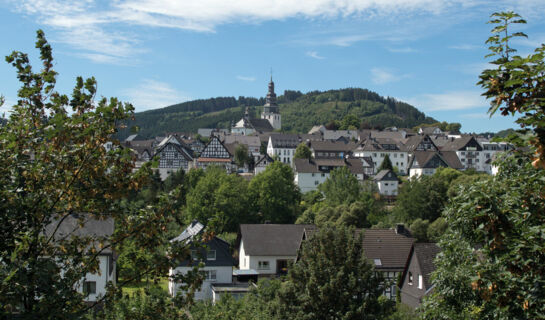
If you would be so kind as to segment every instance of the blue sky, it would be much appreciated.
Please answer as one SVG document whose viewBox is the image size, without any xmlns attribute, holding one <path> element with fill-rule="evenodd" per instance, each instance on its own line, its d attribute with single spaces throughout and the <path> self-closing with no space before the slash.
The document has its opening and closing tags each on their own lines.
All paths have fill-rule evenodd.
<svg viewBox="0 0 545 320">
<path fill-rule="evenodd" d="M 528 24 L 516 29 L 529 34 L 529 39 L 517 41 L 515 45 L 521 54 L 526 54 L 545 41 L 545 0 L 504 1 L 500 0 L 271 0 L 267 1 L 255 0 L 78 0 L 0 0 L 0 25 L 2 32 L 0 54 L 4 56 L 15 50 L 29 53 L 35 63 L 38 55 L 34 47 L 36 29 L 43 29 L 54 50 L 55 68 L 59 73 L 57 91 L 70 93 L 76 76 L 96 76 L 100 96 L 114 96 L 134 104 L 138 111 L 162 107 L 182 101 L 220 96 L 265 96 L 271 67 L 278 94 L 285 89 L 307 91 L 360 87 L 410 103 L 439 121 L 460 122 L 464 132 L 496 131 L 517 126 L 512 119 L 495 115 L 490 119 L 486 113 L 489 103 L 480 96 L 482 90 L 475 85 L 481 70 L 486 67 L 486 41 L 492 26 L 486 24 L 491 13 L 503 10 L 514 10 L 527 19 Z M 18 85 L 13 68 L 3 61 L 0 65 L 0 93 L 6 97 L 6 103 L 0 110 L 5 112 L 15 103 Z"/>
</svg>

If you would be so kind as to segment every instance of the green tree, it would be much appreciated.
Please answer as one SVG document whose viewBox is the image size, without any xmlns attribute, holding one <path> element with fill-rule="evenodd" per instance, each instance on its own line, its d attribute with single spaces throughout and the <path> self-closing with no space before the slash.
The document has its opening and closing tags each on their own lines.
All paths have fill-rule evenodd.
<svg viewBox="0 0 545 320">
<path fill-rule="evenodd" d="M 302 143 L 298 145 L 295 151 L 294 158 L 295 159 L 306 159 L 310 160 L 312 157 L 312 152 L 308 146 L 307 147 L 306 143 Z"/>
<path fill-rule="evenodd" d="M 77 318 L 92 307 L 84 303 L 85 296 L 77 290 L 82 279 L 89 273 L 99 272 L 98 255 L 105 250 L 118 247 L 129 241 L 151 254 L 153 263 L 140 265 L 140 274 L 154 277 L 165 274 L 174 262 L 163 253 L 157 255 L 156 248 L 168 249 L 172 258 L 182 258 L 188 253 L 183 246 L 172 247 L 160 231 L 167 228 L 177 205 L 176 195 L 161 195 L 158 200 L 144 207 L 126 206 L 122 200 L 132 192 L 137 192 L 153 180 L 150 162 L 135 172 L 133 155 L 112 138 L 121 123 L 129 118 L 133 110 L 132 105 L 119 102 L 116 98 L 94 100 L 97 86 L 95 79 L 77 77 L 75 87 L 70 97 L 54 90 L 58 75 L 53 69 L 52 49 L 46 40 L 43 32 L 38 30 L 36 43 L 43 69 L 35 73 L 26 54 L 15 51 L 5 59 L 16 68 L 18 78 L 22 85 L 18 93 L 19 98 L 6 123 L 0 129 L 0 241 L 0 312 L 4 317 L 39 318 Z M 117 231 L 110 237 L 78 234 L 79 229 L 60 235 L 59 226 L 68 218 L 77 218 L 82 226 L 85 219 L 114 219 Z M 116 289 L 112 287 L 100 301 L 112 298 Z M 115 147 L 108 151 L 103 145 L 110 140 Z"/>
<path fill-rule="evenodd" d="M 355 176 L 351 173 L 347 167 L 341 167 L 330 172 L 330 175 L 326 181 L 318 186 L 318 189 L 324 194 L 326 203 L 331 206 L 334 206 L 342 204 L 348 204 L 352 203 L 358 199 L 362 188 Z"/>
<path fill-rule="evenodd" d="M 448 225 L 446 221 L 443 217 L 439 217 L 433 222 L 429 225 L 427 233 L 427 238 L 432 242 L 438 242 L 447 229 Z"/>
<path fill-rule="evenodd" d="M 380 273 L 375 272 L 373 266 L 369 263 L 364 254 L 361 233 L 354 236 L 354 229 L 324 227 L 316 234 L 302 244 L 298 260 L 289 271 L 287 278 L 278 295 L 280 309 L 279 318 L 288 319 L 380 319 L 388 315 L 393 306 L 389 305 L 382 297 L 383 283 Z"/>
<path fill-rule="evenodd" d="M 545 102 L 543 98 L 545 94 L 545 81 L 543 77 L 545 70 L 545 45 L 536 48 L 533 53 L 525 57 L 516 55 L 516 50 L 511 46 L 515 38 L 528 36 L 521 32 L 511 33 L 512 24 L 526 24 L 525 20 L 515 13 L 511 11 L 492 14 L 489 23 L 495 25 L 492 31 L 493 35 L 486 41 L 491 52 L 487 57 L 495 57 L 491 64 L 497 66 L 493 69 L 486 69 L 481 74 L 479 84 L 485 91 L 484 96 L 492 100 L 488 112 L 491 116 L 500 109 L 502 115 L 520 115 L 516 121 L 523 128 L 532 128 L 534 135 L 526 140 L 524 144 L 529 143 L 535 147 L 534 166 L 545 169 Z"/>
<path fill-rule="evenodd" d="M 206 224 L 209 229 L 217 233 L 228 232 L 236 232 L 239 224 L 253 222 L 254 219 L 249 208 L 250 204 L 248 196 L 248 182 L 240 176 L 227 174 L 223 168 L 217 167 L 209 167 L 205 172 L 204 176 L 200 179 L 194 188 L 190 190 L 187 196 L 185 211 L 187 215 L 186 220 L 187 224 L 194 219 Z"/>
<path fill-rule="evenodd" d="M 429 221 L 418 218 L 412 222 L 409 228 L 411 232 L 412 236 L 416 238 L 418 242 L 426 242 L 428 241 L 428 237 Z"/>
<path fill-rule="evenodd" d="M 252 200 L 253 210 L 259 214 L 258 218 L 260 222 L 269 221 L 275 223 L 293 223 L 300 212 L 299 204 L 301 197 L 300 191 L 293 181 L 293 172 L 289 165 L 284 164 L 276 160 L 262 172 L 255 176 L 251 181 L 249 187 L 249 196 Z"/>
<path fill-rule="evenodd" d="M 386 154 L 378 170 L 379 173 L 382 170 L 390 170 L 394 171 L 393 166 L 388 154 Z"/>
<path fill-rule="evenodd" d="M 249 163 L 249 158 L 251 157 L 248 152 L 248 148 L 246 145 L 242 144 L 238 144 L 235 150 L 234 160 L 238 167 L 244 167 L 244 165 Z"/>
</svg>

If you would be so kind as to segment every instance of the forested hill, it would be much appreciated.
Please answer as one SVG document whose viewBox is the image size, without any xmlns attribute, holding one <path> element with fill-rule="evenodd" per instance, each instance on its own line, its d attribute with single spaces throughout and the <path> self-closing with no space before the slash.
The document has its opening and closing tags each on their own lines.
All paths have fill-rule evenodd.
<svg viewBox="0 0 545 320">
<path fill-rule="evenodd" d="M 398 101 L 390 97 L 386 98 L 366 89 L 350 88 L 341 90 L 314 91 L 304 94 L 298 91 L 286 90 L 278 99 L 282 121 L 282 130 L 288 132 L 306 132 L 315 125 L 325 124 L 332 124 L 335 119 L 338 125 L 349 118 L 352 126 L 361 127 L 381 127 L 394 126 L 410 128 L 421 124 L 437 122 L 432 118 L 428 117 L 414 107 L 406 103 Z M 196 100 L 174 105 L 159 109 L 136 113 L 134 119 L 128 123 L 128 128 L 136 126 L 140 129 L 139 133 L 146 137 L 163 135 L 167 132 L 196 132 L 198 128 L 228 128 L 232 121 L 237 121 L 243 116 L 245 107 L 249 107 L 256 117 L 261 113 L 264 98 L 232 97 L 220 97 L 208 99 Z M 120 138 L 124 138 L 130 134 L 129 128 L 119 133 Z"/>
</svg>

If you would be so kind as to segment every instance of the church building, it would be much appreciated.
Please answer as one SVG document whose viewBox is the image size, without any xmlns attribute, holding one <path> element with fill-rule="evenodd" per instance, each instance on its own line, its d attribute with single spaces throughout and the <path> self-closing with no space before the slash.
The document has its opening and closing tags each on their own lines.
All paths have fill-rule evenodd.
<svg viewBox="0 0 545 320">
<path fill-rule="evenodd" d="M 274 83 L 271 76 L 271 79 L 268 85 L 268 92 L 266 98 L 266 102 L 264 106 L 263 111 L 260 118 L 268 120 L 271 125 L 273 129 L 277 130 L 281 129 L 281 116 L 279 112 L 279 108 L 276 99 L 276 95 L 274 91 Z"/>
</svg>

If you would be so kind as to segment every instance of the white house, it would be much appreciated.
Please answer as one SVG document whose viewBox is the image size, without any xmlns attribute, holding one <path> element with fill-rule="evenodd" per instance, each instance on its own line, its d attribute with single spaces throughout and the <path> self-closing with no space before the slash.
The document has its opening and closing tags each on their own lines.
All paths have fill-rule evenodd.
<svg viewBox="0 0 545 320">
<path fill-rule="evenodd" d="M 199 291 L 195 293 L 195 300 L 213 299 L 212 285 L 223 284 L 227 285 L 232 283 L 232 276 L 233 260 L 230 254 L 228 243 L 218 237 L 214 237 L 206 242 L 197 237 L 202 233 L 204 226 L 197 221 L 193 221 L 179 236 L 171 240 L 171 242 L 180 241 L 190 245 L 191 251 L 191 258 L 185 261 L 181 261 L 177 267 L 169 270 L 169 285 L 168 283 L 169 293 L 173 296 L 184 292 L 179 289 L 182 284 L 176 281 L 176 275 L 181 274 L 186 274 L 196 265 L 200 262 L 204 262 L 204 268 L 200 269 L 205 273 L 205 278 Z"/>
<path fill-rule="evenodd" d="M 241 224 L 239 236 L 239 270 L 256 270 L 260 277 L 270 277 L 278 275 L 286 274 L 289 266 L 296 258 L 298 249 L 302 239 L 304 228 L 313 225 L 281 224 Z"/>
<path fill-rule="evenodd" d="M 268 154 L 264 154 L 266 155 L 261 156 L 256 162 L 254 166 L 254 175 L 256 175 L 266 170 L 267 166 L 268 166 L 274 162 L 274 161 Z"/>
<path fill-rule="evenodd" d="M 398 192 L 399 179 L 395 173 L 391 170 L 381 170 L 373 179 L 377 185 L 380 195 L 387 196 L 397 196 Z"/>
<path fill-rule="evenodd" d="M 72 214 L 64 219 L 52 222 L 46 227 L 45 234 L 49 235 L 53 235 L 55 240 L 59 240 L 74 237 L 76 238 L 89 236 L 95 238 L 110 237 L 114 231 L 114 220 L 110 218 L 102 220 L 96 219 L 93 215 L 81 214 Z M 85 301 L 90 302 L 95 302 L 106 294 L 106 288 L 108 283 L 116 284 L 116 257 L 115 253 L 111 248 L 107 247 L 101 250 L 99 244 L 94 244 L 99 252 L 98 257 L 99 267 L 98 272 L 94 273 L 88 272 L 77 286 L 78 292 L 87 294 Z"/>
<path fill-rule="evenodd" d="M 267 149 L 267 154 L 274 159 L 275 155 L 281 162 L 288 164 L 292 164 L 294 154 L 297 147 L 301 142 L 300 137 L 296 134 L 272 134 L 269 138 Z"/>
<path fill-rule="evenodd" d="M 159 156 L 159 167 L 158 169 L 162 180 L 165 180 L 169 174 L 175 172 L 180 169 L 188 170 L 193 161 L 193 154 L 191 148 L 182 143 L 176 137 L 171 135 L 165 138 L 157 145 L 154 156 Z"/>
<path fill-rule="evenodd" d="M 428 151 L 416 151 L 411 154 L 409 165 L 409 176 L 412 177 L 424 175 L 433 175 L 439 167 L 449 167 L 458 170 L 462 170 L 463 166 L 456 155 L 456 153 L 451 151 L 440 152 Z"/>
<path fill-rule="evenodd" d="M 295 184 L 299 186 L 301 192 L 305 193 L 311 191 L 316 190 L 318 186 L 329 178 L 331 170 L 342 167 L 347 167 L 356 178 L 358 181 L 363 182 L 367 176 L 364 172 L 364 168 L 361 159 L 349 158 L 347 159 L 314 159 L 310 160 L 306 159 L 295 159 L 294 163 L 295 167 L 295 175 L 294 180 Z"/>
<path fill-rule="evenodd" d="M 354 157 L 362 159 L 368 157 L 372 159 L 375 170 L 380 167 L 387 154 L 393 166 L 396 167 L 401 174 L 407 174 L 408 172 L 409 153 L 404 145 L 397 141 L 389 138 L 374 138 L 370 137 L 362 142 L 362 143 L 353 150 Z"/>
</svg>

